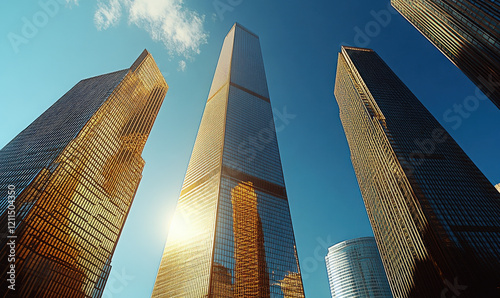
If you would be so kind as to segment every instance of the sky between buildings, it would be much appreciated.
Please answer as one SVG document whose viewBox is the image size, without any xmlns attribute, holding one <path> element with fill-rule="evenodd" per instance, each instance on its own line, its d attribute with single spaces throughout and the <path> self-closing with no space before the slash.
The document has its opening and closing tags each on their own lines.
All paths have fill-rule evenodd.
<svg viewBox="0 0 500 298">
<path fill-rule="evenodd" d="M 311 1 L 211 0 L 207 1 L 177 0 L 102 0 L 81 1 L 48 0 L 35 1 L 19 0 L 0 3 L 0 8 L 1 104 L 0 149 L 81 79 L 130 67 L 145 47 L 150 51 L 170 87 L 143 154 L 146 164 L 143 177 L 112 261 L 113 266 L 104 297 L 150 297 L 168 232 L 168 227 L 176 205 L 224 37 L 236 20 L 260 37 L 272 105 L 276 115 L 276 124 L 285 127 L 277 133 L 306 294 L 310 297 L 330 297 L 324 258 L 328 246 L 344 240 L 372 234 L 352 166 L 333 91 L 338 52 L 341 44 L 372 48 L 377 52 L 449 132 L 494 185 L 500 181 L 500 158 L 498 151 L 500 144 L 500 111 L 450 62 L 415 29 L 389 6 L 389 0 Z"/>
</svg>

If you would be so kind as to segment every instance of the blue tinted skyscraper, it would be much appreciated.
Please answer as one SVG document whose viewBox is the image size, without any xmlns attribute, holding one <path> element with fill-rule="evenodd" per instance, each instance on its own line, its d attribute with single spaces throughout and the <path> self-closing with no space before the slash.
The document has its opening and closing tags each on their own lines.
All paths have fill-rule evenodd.
<svg viewBox="0 0 500 298">
<path fill-rule="evenodd" d="M 348 298 L 352 297 L 379 298 L 391 298 L 392 296 L 389 285 L 374 237 L 364 237 L 355 239 L 343 241 L 329 248 L 327 256 L 325 258 L 329 281 L 332 298 Z"/>
<path fill-rule="evenodd" d="M 500 297 L 500 194 L 432 115 L 373 50 L 343 47 L 339 55 L 335 87 L 335 96 L 339 105 L 340 115 L 350 149 L 352 162 L 391 288 L 394 297 L 453 297 Z"/>
<path fill-rule="evenodd" d="M 174 215 L 153 291 L 152 297 L 304 297 L 291 220 L 264 68 L 259 39 L 256 35 L 236 23 L 225 38 L 176 210 Z"/>
</svg>

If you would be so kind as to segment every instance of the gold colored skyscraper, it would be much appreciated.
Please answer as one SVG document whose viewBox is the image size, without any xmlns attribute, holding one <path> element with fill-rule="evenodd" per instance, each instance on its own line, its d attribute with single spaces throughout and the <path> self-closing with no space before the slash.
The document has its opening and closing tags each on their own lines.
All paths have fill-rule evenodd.
<svg viewBox="0 0 500 298">
<path fill-rule="evenodd" d="M 404 17 L 465 74 L 485 95 L 489 97 L 496 106 L 500 109 L 500 4 L 496 1 L 484 0 L 391 0 L 391 4 Z"/>
<path fill-rule="evenodd" d="M 141 154 L 168 88 L 164 79 L 150 54 L 145 50 L 130 68 L 81 81 L 63 96 L 0 151 L 0 183 L 2 187 L 2 196 L 8 192 L 3 187 L 15 190 L 15 202 L 4 196 L 0 202 L 2 230 L 9 232 L 1 238 L 0 258 L 2 279 L 0 287 L 0 297 L 101 297 L 111 266 L 111 259 L 141 178 L 144 164 Z M 11 265 L 15 266 L 15 292 L 7 288 L 14 283 L 5 279 Z M 15 260 L 10 261 L 11 247 L 5 244 L 15 242 Z M 14 219 L 7 211 L 16 211 L 14 229 L 10 229 Z"/>
<path fill-rule="evenodd" d="M 352 162 L 385 269 L 394 297 L 500 297 L 500 194 L 438 122 L 374 51 L 367 49 L 343 47 L 339 55 L 335 87 L 335 96 L 339 105 L 340 115 L 350 149 Z"/>
<path fill-rule="evenodd" d="M 245 183 L 241 183 L 233 188 L 231 194 L 232 198 L 233 214 L 234 251 L 235 269 L 235 276 L 234 297 L 269 297 L 269 279 L 265 257 L 264 236 L 261 219 L 258 213 L 257 204 L 258 204 L 257 197 L 252 181 Z"/>
<path fill-rule="evenodd" d="M 236 23 L 226 37 L 222 49 L 176 210 L 171 225 L 167 241 L 152 294 L 153 297 L 292 297 L 297 298 L 304 297 L 302 284 L 295 252 L 295 242 L 283 176 L 259 39 L 256 35 Z M 282 288 L 282 280 L 287 286 L 293 278 L 293 286 Z"/>
</svg>

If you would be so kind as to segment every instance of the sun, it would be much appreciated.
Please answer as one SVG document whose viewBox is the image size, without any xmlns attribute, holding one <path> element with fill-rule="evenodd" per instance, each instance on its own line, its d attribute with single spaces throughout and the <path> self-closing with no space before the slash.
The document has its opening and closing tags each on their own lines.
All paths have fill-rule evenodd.
<svg viewBox="0 0 500 298">
<path fill-rule="evenodd" d="M 190 219 L 184 212 L 175 212 L 172 220 L 170 225 L 168 237 L 174 240 L 183 240 L 191 238 L 197 234 L 197 230 L 194 223 Z"/>
</svg>

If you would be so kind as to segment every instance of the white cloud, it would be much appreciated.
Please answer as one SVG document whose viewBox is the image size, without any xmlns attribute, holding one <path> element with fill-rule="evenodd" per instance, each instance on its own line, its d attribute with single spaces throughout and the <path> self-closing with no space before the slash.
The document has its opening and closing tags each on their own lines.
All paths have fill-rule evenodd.
<svg viewBox="0 0 500 298">
<path fill-rule="evenodd" d="M 98 2 L 98 7 L 94 15 L 94 22 L 96 26 L 99 30 L 104 30 L 111 26 L 115 26 L 119 21 L 121 14 L 122 8 L 119 0 L 110 0 L 107 5 L 102 2 Z"/>
<path fill-rule="evenodd" d="M 179 62 L 178 70 L 179 70 L 183 72 L 186 70 L 186 61 L 182 60 L 180 61 Z"/>
<path fill-rule="evenodd" d="M 117 24 L 122 16 L 122 9 L 128 14 L 128 22 L 144 29 L 148 32 L 153 40 L 162 42 L 171 55 L 182 56 L 188 59 L 199 53 L 201 45 L 207 43 L 208 32 L 206 33 L 203 26 L 206 17 L 186 8 L 182 0 L 99 0 L 98 7 L 94 15 L 94 21 L 96 26 L 99 30 L 106 29 Z M 101 1 L 108 1 L 106 4 Z"/>
</svg>

